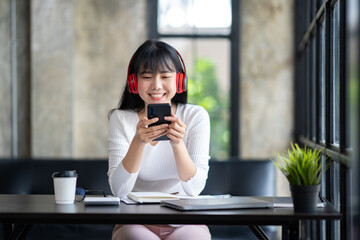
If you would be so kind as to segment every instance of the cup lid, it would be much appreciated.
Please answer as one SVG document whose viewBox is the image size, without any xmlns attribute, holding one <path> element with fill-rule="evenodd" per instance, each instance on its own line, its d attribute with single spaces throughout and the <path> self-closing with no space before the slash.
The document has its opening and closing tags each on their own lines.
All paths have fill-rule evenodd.
<svg viewBox="0 0 360 240">
<path fill-rule="evenodd" d="M 65 170 L 67 171 L 54 172 L 52 175 L 52 177 L 77 177 L 76 170 Z"/>
</svg>

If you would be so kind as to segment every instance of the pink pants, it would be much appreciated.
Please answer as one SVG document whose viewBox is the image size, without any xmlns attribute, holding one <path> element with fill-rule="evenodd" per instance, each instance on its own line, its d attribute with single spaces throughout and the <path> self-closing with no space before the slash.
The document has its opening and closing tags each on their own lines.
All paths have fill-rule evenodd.
<svg viewBox="0 0 360 240">
<path fill-rule="evenodd" d="M 133 224 L 129 225 L 116 225 L 113 231 L 112 240 L 161 240 L 187 240 L 191 239 L 202 240 L 211 240 L 211 235 L 207 226 L 205 225 L 182 225 L 177 227 L 173 227 L 168 225 L 136 225 Z"/>
</svg>

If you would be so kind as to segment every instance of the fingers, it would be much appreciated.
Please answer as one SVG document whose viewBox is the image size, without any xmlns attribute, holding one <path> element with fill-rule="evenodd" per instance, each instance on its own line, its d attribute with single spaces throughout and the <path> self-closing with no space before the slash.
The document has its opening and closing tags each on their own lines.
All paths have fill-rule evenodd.
<svg viewBox="0 0 360 240">
<path fill-rule="evenodd" d="M 157 118 L 147 119 L 145 116 L 144 118 L 140 120 L 141 126 L 146 128 L 151 124 L 156 122 L 159 121 L 159 118 L 155 117 Z"/>
<path fill-rule="evenodd" d="M 184 136 L 186 132 L 186 125 L 178 118 L 177 118 L 173 113 L 171 117 L 165 117 L 165 120 L 173 122 L 169 125 L 169 128 L 167 132 L 167 136 L 170 138 L 172 145 L 180 143 L 183 139 Z"/>
<path fill-rule="evenodd" d="M 147 142 L 151 142 L 153 140 L 166 134 L 168 129 L 168 127 L 166 126 L 162 128 L 159 128 L 161 129 L 151 131 L 144 135 L 145 138 Z"/>
<path fill-rule="evenodd" d="M 186 128 L 186 125 L 178 118 L 173 114 L 171 115 L 173 116 L 165 117 L 164 118 L 165 120 L 170 121 L 173 123 L 177 123 L 180 127 Z"/>
<path fill-rule="evenodd" d="M 149 125 L 158 121 L 159 120 L 158 118 L 148 119 L 145 116 L 144 118 L 140 120 L 137 126 L 137 129 L 136 136 L 140 141 L 144 143 L 148 143 L 157 138 L 161 136 L 166 134 L 168 129 L 168 124 L 163 124 L 149 127 Z"/>
<path fill-rule="evenodd" d="M 176 141 L 174 142 L 178 142 L 178 140 L 181 140 L 183 138 L 184 134 L 182 134 L 179 132 L 173 129 L 169 129 L 167 132 L 167 135 L 170 139 Z"/>
<path fill-rule="evenodd" d="M 137 132 L 136 134 L 139 139 L 144 143 L 148 143 L 157 138 L 166 134 L 170 139 L 173 145 L 181 142 L 186 132 L 186 125 L 178 118 L 173 114 L 171 116 L 165 117 L 165 120 L 171 122 L 171 124 L 164 124 L 148 127 L 153 123 L 157 122 L 159 120 L 158 118 L 148 119 L 145 117 L 139 121 L 137 128 Z"/>
</svg>

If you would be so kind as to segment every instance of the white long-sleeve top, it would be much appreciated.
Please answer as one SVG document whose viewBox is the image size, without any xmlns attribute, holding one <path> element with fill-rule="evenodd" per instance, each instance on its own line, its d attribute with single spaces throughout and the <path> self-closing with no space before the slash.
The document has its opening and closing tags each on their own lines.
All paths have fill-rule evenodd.
<svg viewBox="0 0 360 240">
<path fill-rule="evenodd" d="M 169 141 L 160 141 L 154 146 L 146 144 L 142 157 L 140 168 L 136 173 L 128 173 L 123 166 L 122 161 L 128 150 L 136 131 L 136 127 L 139 121 L 138 115 L 135 111 L 123 110 L 115 110 L 112 114 L 109 121 L 109 168 L 108 172 L 109 182 L 112 191 L 115 196 L 124 197 L 131 191 L 153 191 L 170 193 L 177 192 L 193 196 L 197 195 L 204 189 L 209 168 L 208 163 L 209 159 L 210 123 L 209 116 L 206 110 L 200 106 L 188 104 L 178 104 L 175 116 L 186 124 L 186 132 L 183 139 L 190 157 L 196 166 L 197 170 L 195 175 L 189 181 L 182 181 L 179 177 L 172 147 Z"/>
</svg>

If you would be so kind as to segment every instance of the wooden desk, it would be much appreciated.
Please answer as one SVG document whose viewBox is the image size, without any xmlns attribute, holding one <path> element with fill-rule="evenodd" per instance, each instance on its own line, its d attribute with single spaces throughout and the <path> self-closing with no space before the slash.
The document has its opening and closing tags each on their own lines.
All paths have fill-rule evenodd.
<svg viewBox="0 0 360 240">
<path fill-rule="evenodd" d="M 241 210 L 192 211 L 183 212 L 160 206 L 159 204 L 143 205 L 128 205 L 121 203 L 120 207 L 118 206 L 86 206 L 81 202 L 69 205 L 57 205 L 53 195 L 0 195 L 0 222 L 5 224 L 9 229 L 10 224 L 19 224 L 24 229 L 11 229 L 7 233 L 7 239 L 20 234 L 29 225 L 38 223 L 49 224 L 78 223 L 91 224 L 179 224 L 197 224 L 220 225 L 280 225 L 287 228 L 292 231 L 288 237 L 292 239 L 297 238 L 299 221 L 304 220 L 341 220 L 341 214 L 334 209 L 332 205 L 328 203 L 326 207 L 322 208 L 318 208 L 316 213 L 312 214 L 295 214 L 292 208 L 247 209 Z"/>
</svg>

